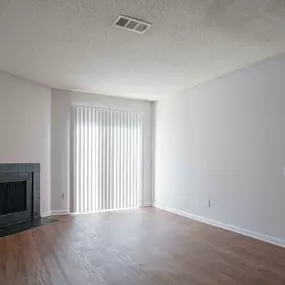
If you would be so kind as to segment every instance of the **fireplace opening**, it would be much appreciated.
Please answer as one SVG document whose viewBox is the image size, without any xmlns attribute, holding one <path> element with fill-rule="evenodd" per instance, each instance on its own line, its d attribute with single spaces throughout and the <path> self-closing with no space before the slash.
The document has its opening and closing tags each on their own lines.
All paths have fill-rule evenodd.
<svg viewBox="0 0 285 285">
<path fill-rule="evenodd" d="M 19 212 L 26 211 L 27 209 L 27 185 L 26 181 L 18 181 L 14 182 L 8 182 L 0 183 L 0 215 L 5 215 Z"/>
</svg>

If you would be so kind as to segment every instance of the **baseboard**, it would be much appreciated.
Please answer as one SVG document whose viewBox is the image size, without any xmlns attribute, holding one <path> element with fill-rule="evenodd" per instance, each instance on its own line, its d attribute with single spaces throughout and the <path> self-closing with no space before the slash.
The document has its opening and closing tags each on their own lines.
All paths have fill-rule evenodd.
<svg viewBox="0 0 285 285">
<path fill-rule="evenodd" d="M 61 215 L 66 215 L 70 213 L 69 210 L 51 210 L 53 211 L 41 213 L 41 216 L 42 218 L 50 216 Z"/>
<path fill-rule="evenodd" d="M 42 219 L 43 218 L 46 217 L 51 216 L 51 212 L 44 212 L 42 213 L 41 214 Z"/>
<path fill-rule="evenodd" d="M 65 215 L 70 214 L 70 211 L 68 210 L 52 210 L 51 212 L 51 216 L 60 215 Z"/>
<path fill-rule="evenodd" d="M 152 207 L 153 205 L 153 203 L 151 202 L 147 202 L 143 204 L 143 207 Z"/>
<path fill-rule="evenodd" d="M 182 211 L 171 208 L 165 207 L 158 205 L 155 204 L 154 207 L 164 210 L 168 212 L 192 219 L 197 221 L 217 227 L 231 231 L 237 233 L 253 238 L 259 240 L 272 244 L 283 247 L 285 247 L 285 240 L 266 235 L 261 233 L 252 231 L 234 226 L 232 225 L 226 224 L 210 219 L 199 216 Z"/>
</svg>

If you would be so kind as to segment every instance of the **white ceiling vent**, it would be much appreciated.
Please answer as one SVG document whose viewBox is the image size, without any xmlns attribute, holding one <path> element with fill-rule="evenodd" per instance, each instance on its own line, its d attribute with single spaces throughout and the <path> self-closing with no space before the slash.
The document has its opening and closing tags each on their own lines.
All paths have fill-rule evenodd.
<svg viewBox="0 0 285 285">
<path fill-rule="evenodd" d="M 113 26 L 116 27 L 122 28 L 127 30 L 142 34 L 146 32 L 152 25 L 152 24 L 139 20 L 130 17 L 119 15 L 115 22 L 114 22 Z"/>
</svg>

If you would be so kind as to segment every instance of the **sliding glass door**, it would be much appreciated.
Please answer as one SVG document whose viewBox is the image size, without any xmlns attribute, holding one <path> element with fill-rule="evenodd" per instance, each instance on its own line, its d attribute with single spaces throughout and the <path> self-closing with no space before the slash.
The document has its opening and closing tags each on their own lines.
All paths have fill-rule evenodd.
<svg viewBox="0 0 285 285">
<path fill-rule="evenodd" d="M 126 111 L 105 109 L 90 107 L 74 106 L 71 110 L 71 210 L 74 212 L 86 212 L 128 208 L 137 207 L 141 206 L 142 200 L 142 170 L 143 114 Z"/>
</svg>

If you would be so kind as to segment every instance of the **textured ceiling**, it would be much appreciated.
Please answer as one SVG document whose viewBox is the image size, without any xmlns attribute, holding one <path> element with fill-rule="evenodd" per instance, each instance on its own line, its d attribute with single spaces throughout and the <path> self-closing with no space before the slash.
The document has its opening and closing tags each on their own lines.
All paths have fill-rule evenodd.
<svg viewBox="0 0 285 285">
<path fill-rule="evenodd" d="M 0 0 L 0 69 L 43 84 L 55 88 L 86 91 L 101 94 L 148 99 L 154 100 L 190 87 L 272 56 L 285 52 L 285 0 L 135 0 Z M 112 27 L 113 22 L 119 14 L 129 15 L 153 23 L 153 27 L 145 34 L 141 35 Z"/>
</svg>

